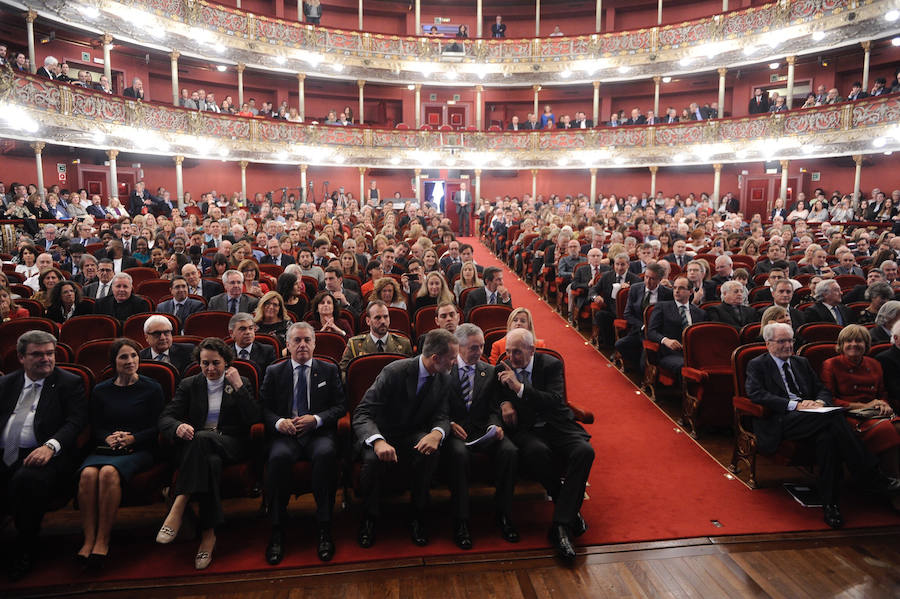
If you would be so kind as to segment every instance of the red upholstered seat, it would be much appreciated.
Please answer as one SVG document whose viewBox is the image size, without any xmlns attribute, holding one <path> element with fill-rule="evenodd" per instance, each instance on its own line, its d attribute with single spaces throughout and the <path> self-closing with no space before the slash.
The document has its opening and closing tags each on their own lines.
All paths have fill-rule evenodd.
<svg viewBox="0 0 900 599">
<path fill-rule="evenodd" d="M 60 330 L 59 340 L 69 345 L 76 352 L 84 343 L 94 340 L 119 337 L 121 326 L 118 320 L 108 315 L 94 314 L 90 315 L 74 316 L 61 325 Z"/>
<path fill-rule="evenodd" d="M 486 304 L 473 307 L 469 313 L 466 321 L 478 326 L 483 330 L 488 330 L 493 328 L 506 327 L 509 315 L 512 311 L 512 307 L 500 304 Z"/>
<path fill-rule="evenodd" d="M 150 280 L 155 280 L 159 279 L 159 274 L 156 269 L 149 267 L 132 267 L 122 271 L 130 275 L 131 274 L 133 287 L 137 288 L 142 282 Z"/>
<path fill-rule="evenodd" d="M 105 370 L 110 366 L 109 353 L 110 347 L 115 340 L 111 338 L 107 339 L 100 339 L 88 341 L 82 344 L 76 351 L 75 362 L 89 368 L 94 375 L 96 379 L 100 379 Z"/>
<path fill-rule="evenodd" d="M 822 366 L 825 361 L 837 355 L 837 351 L 835 342 L 829 341 L 815 342 L 805 344 L 798 350 L 797 355 L 805 358 L 809 361 L 810 365 L 817 374 L 821 374 Z"/>
<path fill-rule="evenodd" d="M 425 306 L 416 311 L 414 319 L 414 332 L 416 336 L 421 336 L 434 329 L 438 328 L 435 319 L 437 309 L 436 306 Z"/>
<path fill-rule="evenodd" d="M 722 323 L 712 322 L 701 322 L 688 327 L 683 334 L 684 364 L 682 371 L 683 396 L 682 403 L 682 423 L 691 435 L 697 438 L 701 424 L 705 424 L 717 427 L 728 427 L 733 418 L 733 409 L 731 401 L 733 393 L 732 367 L 730 358 L 733 352 L 739 345 L 739 332 L 733 327 Z"/>
<path fill-rule="evenodd" d="M 316 344 L 314 352 L 314 356 L 318 358 L 325 357 L 340 363 L 347 342 L 345 337 L 336 333 L 325 331 L 320 331 L 315 333 L 315 338 Z"/>
<path fill-rule="evenodd" d="M 390 328 L 404 333 L 408 337 L 412 337 L 412 326 L 409 314 L 409 312 L 403 309 L 395 307 L 389 307 L 390 324 Z"/>
<path fill-rule="evenodd" d="M 15 349 L 16 343 L 19 336 L 26 332 L 34 330 L 38 330 L 46 332 L 58 337 L 59 335 L 59 327 L 55 322 L 49 319 L 41 317 L 30 317 L 11 320 L 0 324 L 0 355 L 5 355 L 10 348 Z"/>
<path fill-rule="evenodd" d="M 137 293 L 147 298 L 154 303 L 155 306 L 162 302 L 167 295 L 170 295 L 171 289 L 171 281 L 156 278 L 145 280 L 134 286 Z"/>
<path fill-rule="evenodd" d="M 146 337 L 143 329 L 145 321 L 151 316 L 156 315 L 166 318 L 172 325 L 173 332 L 177 332 L 181 329 L 177 318 L 169 314 L 156 314 L 146 313 L 133 315 L 128 318 L 123 325 L 123 336 L 136 341 L 143 347 L 147 347 Z"/>
<path fill-rule="evenodd" d="M 807 344 L 805 343 L 827 342 L 836 343 L 838 336 L 843 327 L 833 323 L 815 322 L 802 325 L 797 330 L 796 335 L 800 343 Z"/>
<path fill-rule="evenodd" d="M 228 323 L 233 315 L 231 313 L 223 311 L 205 311 L 192 314 L 185 320 L 183 331 L 187 335 L 195 335 L 201 337 L 217 337 L 221 339 L 225 339 L 229 336 Z"/>
</svg>

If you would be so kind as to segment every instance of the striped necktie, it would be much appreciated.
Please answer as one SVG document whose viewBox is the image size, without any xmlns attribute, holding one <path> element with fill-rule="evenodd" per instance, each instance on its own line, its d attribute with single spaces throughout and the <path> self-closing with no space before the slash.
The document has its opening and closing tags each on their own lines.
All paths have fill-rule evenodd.
<svg viewBox="0 0 900 599">
<path fill-rule="evenodd" d="M 460 370 L 461 380 L 460 380 L 462 396 L 464 400 L 467 412 L 471 408 L 473 388 L 470 378 L 470 375 L 474 366 L 466 365 Z"/>
</svg>

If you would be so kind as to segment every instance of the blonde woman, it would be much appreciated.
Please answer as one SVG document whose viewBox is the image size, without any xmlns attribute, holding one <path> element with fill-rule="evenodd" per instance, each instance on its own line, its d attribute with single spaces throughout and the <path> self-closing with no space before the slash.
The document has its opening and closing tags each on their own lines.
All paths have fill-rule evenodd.
<svg viewBox="0 0 900 599">
<path fill-rule="evenodd" d="M 510 314 L 507 321 L 507 332 L 516 329 L 526 329 L 530 331 L 534 337 L 535 341 L 535 347 L 545 347 L 545 341 L 537 338 L 534 328 L 533 319 L 530 311 L 526 308 L 519 307 L 513 310 Z M 498 363 L 500 356 L 505 352 L 506 338 L 504 337 L 494 342 L 491 348 L 490 363 L 494 365 Z"/>
<path fill-rule="evenodd" d="M 458 304 L 462 291 L 469 288 L 476 288 L 484 285 L 483 281 L 479 278 L 474 262 L 464 262 L 460 270 L 460 277 L 455 281 L 453 292 L 457 299 Z"/>
<path fill-rule="evenodd" d="M 109 199 L 106 211 L 112 218 L 116 219 L 129 217 L 129 214 L 121 204 L 118 198 L 113 197 Z"/>
<path fill-rule="evenodd" d="M 426 274 L 425 280 L 413 299 L 412 304 L 412 313 L 415 314 L 420 308 L 433 305 L 437 305 L 445 301 L 454 301 L 454 295 L 449 289 L 443 275 L 437 272 L 431 272 Z"/>
<path fill-rule="evenodd" d="M 281 345 L 285 347 L 285 340 L 286 332 L 292 321 L 288 315 L 283 299 L 277 291 L 268 291 L 260 300 L 257 305 L 253 318 L 258 328 L 258 332 L 262 334 L 267 334 L 276 337 Z"/>
</svg>

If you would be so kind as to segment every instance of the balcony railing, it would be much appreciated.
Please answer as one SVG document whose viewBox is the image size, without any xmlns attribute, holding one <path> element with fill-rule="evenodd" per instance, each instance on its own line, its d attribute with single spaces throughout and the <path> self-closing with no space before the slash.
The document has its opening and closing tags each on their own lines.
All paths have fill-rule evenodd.
<svg viewBox="0 0 900 599">
<path fill-rule="evenodd" d="M 425 131 L 296 123 L 271 119 L 250 118 L 189 110 L 161 103 L 134 101 L 3 69 L 0 73 L 0 136 L 74 146 L 117 149 L 121 151 L 262 162 L 418 168 L 424 166 L 497 169 L 526 168 L 616 168 L 634 166 L 719 163 L 843 155 L 900 150 L 900 93 L 865 100 L 772 114 L 652 126 L 631 126 L 523 132 Z"/>
</svg>

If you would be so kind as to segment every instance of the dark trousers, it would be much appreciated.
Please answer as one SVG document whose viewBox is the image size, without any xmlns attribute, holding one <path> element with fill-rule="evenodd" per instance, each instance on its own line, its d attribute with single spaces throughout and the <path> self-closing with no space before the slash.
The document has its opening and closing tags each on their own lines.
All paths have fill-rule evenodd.
<svg viewBox="0 0 900 599">
<path fill-rule="evenodd" d="M 265 486 L 270 518 L 273 525 L 277 526 L 284 523 L 292 486 L 292 471 L 294 463 L 302 459 L 310 461 L 312 468 L 312 476 L 311 485 L 317 508 L 316 513 L 317 522 L 321 525 L 330 524 L 335 500 L 337 473 L 337 446 L 333 435 L 329 433 L 317 435 L 289 436 L 279 435 L 274 438 L 270 448 L 265 477 Z"/>
<path fill-rule="evenodd" d="M 851 473 L 861 478 L 872 476 L 877 468 L 877 458 L 867 451 L 862 442 L 839 411 L 826 414 L 813 414 L 793 411 L 785 415 L 782 421 L 782 439 L 787 440 L 812 440 L 815 446 L 818 474 L 818 482 L 822 498 L 825 504 L 837 504 L 839 497 L 839 485 L 842 473 L 842 464 L 846 463 Z"/>
<path fill-rule="evenodd" d="M 61 456 L 54 457 L 42 467 L 24 467 L 22 462 L 34 449 L 21 449 L 19 458 L 13 465 L 8 467 L 0 460 L 0 482 L 6 490 L 2 497 L 1 513 L 7 513 L 12 516 L 20 541 L 27 545 L 32 545 L 39 534 L 43 517 L 46 512 L 54 507 L 55 502 L 59 506 L 71 491 L 75 465 Z"/>
<path fill-rule="evenodd" d="M 176 495 L 188 495 L 199 502 L 199 522 L 202 530 L 214 528 L 224 522 L 224 515 L 221 503 L 221 477 L 224 466 L 238 461 L 246 454 L 246 445 L 244 440 L 209 430 L 196 431 L 192 441 L 186 442 L 179 448 L 179 467 L 175 488 Z"/>
<path fill-rule="evenodd" d="M 639 331 L 632 331 L 615 342 L 615 348 L 622 356 L 625 363 L 631 367 L 638 368 L 641 362 L 641 358 L 643 351 L 643 338 Z"/>
<path fill-rule="evenodd" d="M 613 312 L 604 309 L 604 310 L 595 311 L 593 316 L 594 322 L 598 327 L 598 341 L 601 346 L 610 347 L 614 345 L 615 339 L 614 324 L 615 316 Z"/>
<path fill-rule="evenodd" d="M 582 504 L 587 481 L 594 458 L 594 450 L 588 441 L 584 436 L 572 431 L 560 431 L 547 425 L 517 432 L 512 437 L 512 441 L 519 449 L 519 458 L 527 472 L 542 484 L 555 503 L 553 518 L 553 523 L 568 526 L 573 524 Z M 563 482 L 561 483 L 557 460 L 563 463 Z"/>
<path fill-rule="evenodd" d="M 470 236 L 470 213 L 468 209 L 464 210 L 457 213 L 459 224 L 458 224 L 460 236 Z"/>
<path fill-rule="evenodd" d="M 684 358 L 683 353 L 679 351 L 680 352 L 671 352 L 661 356 L 658 361 L 658 365 L 659 367 L 668 371 L 676 376 L 680 381 L 681 371 L 684 364 Z"/>
<path fill-rule="evenodd" d="M 467 520 L 470 516 L 469 483 L 471 470 L 470 461 L 472 453 L 483 453 L 491 456 L 495 469 L 495 495 L 497 514 L 510 518 L 511 514 L 513 495 L 518 464 L 518 448 L 507 438 L 483 447 L 474 449 L 466 447 L 465 442 L 451 433 L 450 437 L 444 441 L 442 448 L 442 460 L 444 469 L 447 474 L 451 493 L 452 514 L 456 520 Z"/>
<path fill-rule="evenodd" d="M 415 517 L 420 516 L 427 506 L 430 486 L 435 471 L 439 463 L 440 449 L 429 455 L 424 455 L 413 448 L 428 432 L 419 432 L 412 435 L 385 440 L 396 449 L 398 461 L 397 466 L 411 469 L 411 499 Z M 364 445 L 362 449 L 363 462 L 360 477 L 360 484 L 366 517 L 377 518 L 380 513 L 380 499 L 382 482 L 389 464 L 379 460 L 372 447 Z"/>
</svg>

